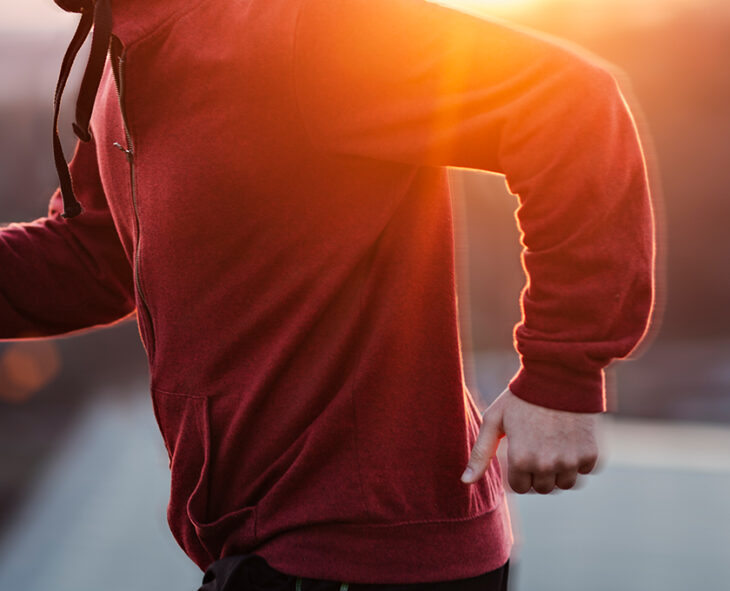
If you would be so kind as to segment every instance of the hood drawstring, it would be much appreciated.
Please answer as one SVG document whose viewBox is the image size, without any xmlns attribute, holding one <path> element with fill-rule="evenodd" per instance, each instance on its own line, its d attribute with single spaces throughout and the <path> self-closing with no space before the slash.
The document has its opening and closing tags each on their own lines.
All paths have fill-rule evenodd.
<svg viewBox="0 0 730 591">
<path fill-rule="evenodd" d="M 89 58 L 83 77 L 76 105 L 76 120 L 73 124 L 74 133 L 81 141 L 88 142 L 91 138 L 89 124 L 94 103 L 103 72 L 112 31 L 112 20 L 110 0 L 54 0 L 56 4 L 66 11 L 81 13 L 81 19 L 63 59 L 54 97 L 53 147 L 56 170 L 59 178 L 64 207 L 63 218 L 71 218 L 81 214 L 82 208 L 74 194 L 69 168 L 64 155 L 58 132 L 58 122 L 61 99 L 73 62 L 93 25 L 93 34 Z"/>
</svg>

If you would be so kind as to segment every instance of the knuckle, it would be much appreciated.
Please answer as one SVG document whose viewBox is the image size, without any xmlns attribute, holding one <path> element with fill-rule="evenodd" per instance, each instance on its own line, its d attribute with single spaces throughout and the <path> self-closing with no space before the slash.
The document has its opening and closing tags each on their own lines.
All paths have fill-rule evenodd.
<svg viewBox="0 0 730 591">
<path fill-rule="evenodd" d="M 577 457 L 573 456 L 568 456 L 566 457 L 562 457 L 556 460 L 555 466 L 557 472 L 567 472 L 571 471 L 576 470 L 580 463 Z"/>
<path fill-rule="evenodd" d="M 559 473 L 563 472 L 568 471 L 574 468 L 571 462 L 565 460 L 561 460 L 554 463 L 554 468 L 555 472 Z"/>
<path fill-rule="evenodd" d="M 526 473 L 531 472 L 531 467 L 529 463 L 524 461 L 519 461 L 514 464 L 515 469 L 523 473 Z"/>
<path fill-rule="evenodd" d="M 586 456 L 595 460 L 596 459 L 598 458 L 599 452 L 598 446 L 594 443 L 586 447 L 583 454 L 582 455 Z"/>
<path fill-rule="evenodd" d="M 598 455 L 598 451 L 595 447 L 591 447 L 583 452 L 581 455 L 581 459 L 586 460 L 591 460 L 595 461 L 597 459 Z"/>
<path fill-rule="evenodd" d="M 536 472 L 543 473 L 558 473 L 570 470 L 573 465 L 573 462 L 570 456 L 566 454 L 557 452 L 546 453 L 536 461 Z"/>
<path fill-rule="evenodd" d="M 549 474 L 562 471 L 565 463 L 558 455 L 548 455 L 538 459 L 535 465 L 535 472 L 543 474 Z"/>
<path fill-rule="evenodd" d="M 518 470 L 523 472 L 527 472 L 532 471 L 532 469 L 535 464 L 533 459 L 531 456 L 524 454 L 515 454 L 515 455 L 510 462 L 513 467 Z"/>
<path fill-rule="evenodd" d="M 542 474 L 546 474 L 550 473 L 554 471 L 556 466 L 555 462 L 551 460 L 547 460 L 541 459 L 543 460 L 538 461 L 535 467 L 535 472 Z"/>
</svg>

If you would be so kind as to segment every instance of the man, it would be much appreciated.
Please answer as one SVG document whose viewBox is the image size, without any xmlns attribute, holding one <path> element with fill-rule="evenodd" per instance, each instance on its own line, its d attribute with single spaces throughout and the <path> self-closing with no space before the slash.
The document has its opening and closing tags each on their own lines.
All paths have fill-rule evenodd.
<svg viewBox="0 0 730 591">
<path fill-rule="evenodd" d="M 605 410 L 603 369 L 612 359 L 627 355 L 643 335 L 652 303 L 653 230 L 644 162 L 630 114 L 610 74 L 567 49 L 504 26 L 419 0 L 55 0 L 62 8 L 82 12 L 82 22 L 63 64 L 56 108 L 75 52 L 94 22 L 91 54 L 77 105 L 76 132 L 80 139 L 69 173 L 58 142 L 54 143 L 62 189 L 53 196 L 47 218 L 1 230 L 2 338 L 49 336 L 113 322 L 135 312 L 149 359 L 154 410 L 170 457 L 171 491 L 167 520 L 178 543 L 206 573 L 204 589 L 295 587 L 421 584 L 503 589 L 512 536 L 495 451 L 502 435 L 509 439 L 508 479 L 515 492 L 567 489 L 596 462 L 595 415 Z M 445 174 L 449 165 L 504 173 L 521 206 L 518 211 L 528 283 L 522 295 L 523 319 L 514 332 L 523 367 L 481 419 L 463 380 L 454 283 L 452 218 Z"/>
</svg>

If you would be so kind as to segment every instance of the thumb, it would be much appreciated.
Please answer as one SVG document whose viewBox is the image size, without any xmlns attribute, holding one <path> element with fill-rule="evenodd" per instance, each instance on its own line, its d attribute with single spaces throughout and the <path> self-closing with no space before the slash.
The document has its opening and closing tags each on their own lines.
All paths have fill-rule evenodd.
<svg viewBox="0 0 730 591">
<path fill-rule="evenodd" d="M 477 439 L 472 450 L 467 466 L 461 477 L 462 482 L 470 484 L 475 482 L 484 476 L 490 461 L 496 453 L 500 440 L 504 435 L 501 425 L 501 412 L 492 405 L 485 411 Z"/>
</svg>

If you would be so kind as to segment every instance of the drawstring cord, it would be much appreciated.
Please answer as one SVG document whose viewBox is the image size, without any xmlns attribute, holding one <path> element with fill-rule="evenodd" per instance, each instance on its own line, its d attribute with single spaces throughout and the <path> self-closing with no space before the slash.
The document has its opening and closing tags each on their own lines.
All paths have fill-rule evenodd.
<svg viewBox="0 0 730 591">
<path fill-rule="evenodd" d="M 60 184 L 64 207 L 63 218 L 73 218 L 82 212 L 82 208 L 75 196 L 68 165 L 64 155 L 58 132 L 58 122 L 61 100 L 74 60 L 93 26 L 92 42 L 88 61 L 83 77 L 76 106 L 76 120 L 73 124 L 74 133 L 81 141 L 88 142 L 91 138 L 89 125 L 94 103 L 102 75 L 112 31 L 112 20 L 110 0 L 82 0 L 75 4 L 61 0 L 55 2 L 64 10 L 81 13 L 81 19 L 63 59 L 54 97 L 53 142 L 54 160 Z"/>
</svg>

